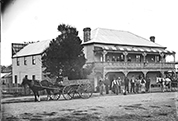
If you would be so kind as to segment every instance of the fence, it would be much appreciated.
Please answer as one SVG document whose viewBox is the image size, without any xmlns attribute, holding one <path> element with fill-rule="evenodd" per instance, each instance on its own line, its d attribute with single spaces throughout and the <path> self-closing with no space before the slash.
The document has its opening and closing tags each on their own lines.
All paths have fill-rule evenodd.
<svg viewBox="0 0 178 121">
<path fill-rule="evenodd" d="M 3 86 L 2 89 L 2 93 L 5 94 L 19 95 L 31 95 L 32 93 L 30 89 L 28 88 L 30 87 L 23 88 L 25 87 L 19 87 L 15 86 L 7 87 Z"/>
<path fill-rule="evenodd" d="M 3 94 L 7 94 L 18 95 L 16 96 L 21 95 L 32 95 L 33 93 L 29 88 L 28 86 L 25 88 L 16 84 L 16 86 L 14 83 L 13 85 L 7 86 L 3 85 L 2 88 L 2 92 Z M 85 79 L 80 79 L 78 80 L 65 80 L 63 81 L 64 85 L 68 85 L 77 84 L 90 83 L 94 88 L 94 84 L 93 80 Z M 40 95 L 44 95 L 47 94 L 45 90 L 39 92 Z"/>
</svg>

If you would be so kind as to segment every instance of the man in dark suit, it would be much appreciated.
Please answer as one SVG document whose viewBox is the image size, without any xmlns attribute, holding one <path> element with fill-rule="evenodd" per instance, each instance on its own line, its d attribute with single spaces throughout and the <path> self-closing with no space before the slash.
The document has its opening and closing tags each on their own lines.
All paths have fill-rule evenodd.
<svg viewBox="0 0 178 121">
<path fill-rule="evenodd" d="M 129 80 L 127 76 L 126 76 L 124 80 L 125 92 L 126 90 L 128 94 L 129 92 Z"/>
<path fill-rule="evenodd" d="M 150 83 L 151 81 L 149 77 L 147 75 L 146 80 L 146 86 L 145 84 L 146 88 L 146 92 L 149 92 L 150 87 Z"/>
<path fill-rule="evenodd" d="M 105 86 L 106 94 L 109 94 L 109 92 L 110 80 L 109 81 L 108 76 L 106 76 L 105 79 Z"/>
<path fill-rule="evenodd" d="M 130 91 L 131 94 L 132 92 L 135 93 L 135 78 L 133 74 L 132 77 L 130 81 L 131 86 Z"/>
</svg>

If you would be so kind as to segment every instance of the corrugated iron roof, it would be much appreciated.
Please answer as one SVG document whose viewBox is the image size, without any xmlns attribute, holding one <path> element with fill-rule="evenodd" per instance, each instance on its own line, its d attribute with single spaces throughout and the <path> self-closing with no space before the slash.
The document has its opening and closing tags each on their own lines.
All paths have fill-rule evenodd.
<svg viewBox="0 0 178 121">
<path fill-rule="evenodd" d="M 134 34 L 130 32 L 126 31 L 113 30 L 109 29 L 98 28 L 94 30 L 93 30 L 91 34 L 91 40 L 87 42 L 83 43 L 84 44 L 94 43 L 111 44 L 123 45 L 144 46 L 153 47 L 166 48 L 156 43 L 152 42 L 151 41 Z M 32 55 L 40 54 L 48 47 L 51 40 L 45 40 L 38 42 L 29 44 L 26 46 L 21 50 L 12 57 L 18 57 Z M 152 50 L 154 51 L 156 51 L 157 50 Z M 127 49 L 129 49 L 128 46 Z M 151 50 L 147 50 L 150 51 L 152 51 Z M 167 52 L 166 49 L 165 51 Z M 123 47 L 122 49 L 124 49 Z"/>
<path fill-rule="evenodd" d="M 12 73 L 1 73 L 1 78 L 7 78 L 12 76 Z"/>
<path fill-rule="evenodd" d="M 108 29 L 98 28 L 94 30 L 91 33 L 91 40 L 87 42 L 82 43 L 85 44 L 94 43 L 111 44 L 126 45 L 141 46 L 158 47 L 164 47 L 154 42 L 151 42 L 151 41 L 139 36 L 127 31 L 114 30 Z"/>
<path fill-rule="evenodd" d="M 25 56 L 31 55 L 40 54 L 43 52 L 44 52 L 44 50 L 48 47 L 51 40 L 44 40 L 42 41 L 29 44 L 26 46 L 12 57 L 16 57 Z"/>
</svg>

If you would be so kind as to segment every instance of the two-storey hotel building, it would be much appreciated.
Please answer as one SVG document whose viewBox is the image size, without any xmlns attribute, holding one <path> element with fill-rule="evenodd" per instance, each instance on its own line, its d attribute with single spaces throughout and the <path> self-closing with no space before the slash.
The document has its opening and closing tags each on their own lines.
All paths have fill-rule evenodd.
<svg viewBox="0 0 178 121">
<path fill-rule="evenodd" d="M 175 53 L 176 52 L 167 50 L 166 47 L 164 47 L 160 45 L 155 42 L 155 37 L 151 36 L 149 40 L 139 36 L 127 31 L 112 30 L 108 29 L 98 28 L 92 31 L 91 30 L 90 28 L 85 28 L 83 29 L 84 33 L 84 50 L 87 60 L 87 64 L 93 65 L 93 71 L 90 77 L 95 79 L 94 80 L 95 86 L 96 88 L 98 84 L 98 80 L 101 78 L 105 78 L 107 75 L 109 78 L 109 82 L 110 84 L 114 77 L 119 77 L 123 80 L 126 75 L 129 79 L 133 76 L 137 78 L 137 77 L 141 75 L 143 77 L 149 76 L 150 80 L 151 78 L 151 83 L 155 83 L 156 79 L 157 76 L 164 75 L 164 72 L 169 71 L 174 71 L 175 69 Z M 166 59 L 167 56 L 172 56 L 172 62 L 167 62 Z"/>
</svg>

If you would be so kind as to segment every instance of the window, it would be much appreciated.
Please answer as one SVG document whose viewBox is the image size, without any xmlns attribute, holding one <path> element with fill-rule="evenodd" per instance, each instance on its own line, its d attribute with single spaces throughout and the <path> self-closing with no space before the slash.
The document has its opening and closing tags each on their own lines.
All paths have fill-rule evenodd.
<svg viewBox="0 0 178 121">
<path fill-rule="evenodd" d="M 124 55 L 122 53 L 121 57 L 121 61 L 124 61 Z"/>
<path fill-rule="evenodd" d="M 155 56 L 155 62 L 160 62 L 160 57 L 159 56 Z"/>
<path fill-rule="evenodd" d="M 141 62 L 141 56 L 140 55 L 136 55 L 136 62 Z"/>
<path fill-rule="evenodd" d="M 107 56 L 107 62 L 110 62 L 110 58 L 111 57 Z"/>
<path fill-rule="evenodd" d="M 131 62 L 131 57 L 128 57 L 128 62 Z"/>
<path fill-rule="evenodd" d="M 35 80 L 35 75 L 32 75 L 32 80 Z"/>
<path fill-rule="evenodd" d="M 15 75 L 14 79 L 15 77 L 15 84 L 17 84 L 17 75 Z"/>
<path fill-rule="evenodd" d="M 120 57 L 118 55 L 117 60 L 118 61 L 120 61 Z"/>
<path fill-rule="evenodd" d="M 20 65 L 19 60 L 19 58 L 16 59 L 17 65 L 18 67 Z"/>
<path fill-rule="evenodd" d="M 112 59 L 113 62 L 117 61 L 116 60 L 115 56 L 113 56 Z"/>
<path fill-rule="evenodd" d="M 24 59 L 24 65 L 27 65 L 27 60 L 25 56 Z"/>
<path fill-rule="evenodd" d="M 103 60 L 103 57 L 101 55 L 100 57 L 100 62 L 104 61 Z"/>
<path fill-rule="evenodd" d="M 32 56 L 32 65 L 35 65 L 35 56 Z"/>
<path fill-rule="evenodd" d="M 25 75 L 25 78 L 28 78 L 28 75 Z"/>
</svg>

